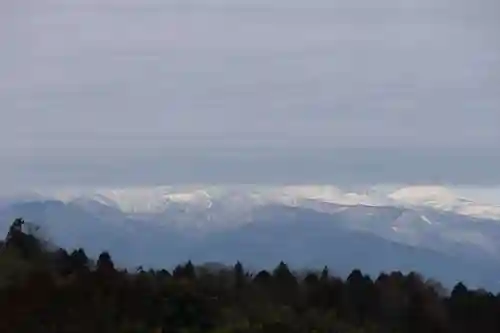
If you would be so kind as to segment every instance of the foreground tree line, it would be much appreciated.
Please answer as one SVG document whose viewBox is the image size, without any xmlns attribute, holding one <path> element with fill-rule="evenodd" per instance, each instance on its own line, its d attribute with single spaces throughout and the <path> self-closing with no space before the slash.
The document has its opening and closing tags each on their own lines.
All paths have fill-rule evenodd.
<svg viewBox="0 0 500 333">
<path fill-rule="evenodd" d="M 272 271 L 263 271 L 253 274 L 246 272 L 241 263 L 229 268 L 196 267 L 190 262 L 177 266 L 173 271 L 137 269 L 133 272 L 116 268 L 109 253 L 103 252 L 94 263 L 81 248 L 70 252 L 49 245 L 36 236 L 36 230 L 19 218 L 12 225 L 1 247 L 0 260 L 0 332 L 59 333 L 118 333 L 209 332 L 213 333 L 252 332 L 286 333 L 367 332 L 451 332 L 500 332 L 500 295 L 469 289 L 461 283 L 456 285 L 450 293 L 446 292 L 436 283 L 425 281 L 416 273 L 404 274 L 397 272 L 382 274 L 375 280 L 355 269 L 345 280 L 331 275 L 326 267 L 320 272 L 293 274 L 283 261 Z"/>
</svg>

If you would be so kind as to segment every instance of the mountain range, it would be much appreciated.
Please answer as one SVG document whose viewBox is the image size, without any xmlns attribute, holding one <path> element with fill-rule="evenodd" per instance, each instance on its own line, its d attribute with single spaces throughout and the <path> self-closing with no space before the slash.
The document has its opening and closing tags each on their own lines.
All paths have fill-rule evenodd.
<svg viewBox="0 0 500 333">
<path fill-rule="evenodd" d="M 123 266 L 170 267 L 183 261 L 192 260 L 199 263 L 212 262 L 231 265 L 239 259 L 252 269 L 270 268 L 283 259 L 296 269 L 319 269 L 325 265 L 342 276 L 357 268 L 375 276 L 382 271 L 419 271 L 429 278 L 437 279 L 449 287 L 460 280 L 472 286 L 500 290 L 500 225 L 500 207 L 461 197 L 448 188 L 435 186 L 400 187 L 389 191 L 375 188 L 361 191 L 344 191 L 332 186 L 275 186 L 233 185 L 229 186 L 173 186 L 109 189 L 63 189 L 39 191 L 0 199 L 0 231 L 6 233 L 9 223 L 18 216 L 41 226 L 41 236 L 53 243 L 68 248 L 85 247 L 94 255 L 106 250 L 111 252 L 116 262 Z"/>
</svg>

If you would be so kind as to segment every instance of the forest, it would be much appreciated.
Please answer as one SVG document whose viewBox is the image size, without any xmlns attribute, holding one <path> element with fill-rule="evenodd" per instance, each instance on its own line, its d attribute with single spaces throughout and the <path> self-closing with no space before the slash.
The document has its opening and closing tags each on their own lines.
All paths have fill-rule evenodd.
<svg viewBox="0 0 500 333">
<path fill-rule="evenodd" d="M 294 271 L 281 261 L 273 270 L 252 271 L 246 270 L 243 263 L 238 262 L 232 267 L 212 265 L 195 265 L 190 262 L 180 264 L 172 270 L 136 268 L 132 270 L 116 267 L 109 252 L 103 252 L 96 258 L 89 258 L 84 249 L 61 249 L 37 236 L 37 228 L 21 219 L 17 219 L 12 223 L 4 240 L 0 242 L 0 332 L 31 333 L 230 333 L 266 332 L 271 333 L 345 333 L 392 332 L 396 333 L 471 332 L 500 332 L 500 295 L 483 290 L 472 290 L 460 282 L 449 291 L 435 281 L 426 279 L 416 272 L 385 272 L 376 277 L 366 276 L 359 270 L 354 270 L 345 280 L 334 275 L 334 267 L 308 271 Z"/>
</svg>

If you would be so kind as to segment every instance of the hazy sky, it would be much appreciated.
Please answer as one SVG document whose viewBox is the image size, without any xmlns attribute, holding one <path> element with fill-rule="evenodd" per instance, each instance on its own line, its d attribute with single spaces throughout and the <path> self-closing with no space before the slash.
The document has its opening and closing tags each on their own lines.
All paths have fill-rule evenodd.
<svg viewBox="0 0 500 333">
<path fill-rule="evenodd" d="M 500 185 L 500 5 L 497 0 L 268 0 L 20 0 L 0 2 L 0 184 L 7 186 L 38 184 L 208 182 L 444 182 Z"/>
</svg>

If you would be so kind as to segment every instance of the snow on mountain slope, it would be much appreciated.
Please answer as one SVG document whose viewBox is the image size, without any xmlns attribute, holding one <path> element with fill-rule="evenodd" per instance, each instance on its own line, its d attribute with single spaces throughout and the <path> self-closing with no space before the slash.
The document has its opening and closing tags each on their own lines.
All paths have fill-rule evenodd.
<svg viewBox="0 0 500 333">
<path fill-rule="evenodd" d="M 463 198 L 450 189 L 440 186 L 411 186 L 398 189 L 387 196 L 396 204 L 413 207 L 428 207 L 444 211 L 452 212 L 463 215 L 481 218 L 500 219 L 500 205 L 490 205 L 479 203 L 469 199 Z"/>
<path fill-rule="evenodd" d="M 311 202 L 336 204 L 342 206 L 389 206 L 413 208 L 429 208 L 441 211 L 451 212 L 467 216 L 500 220 L 500 201 L 498 205 L 476 201 L 472 198 L 465 198 L 457 194 L 453 189 L 441 186 L 410 186 L 393 189 L 387 188 L 383 190 L 375 187 L 360 191 L 344 191 L 336 186 L 324 185 L 261 186 L 254 185 L 207 186 L 198 185 L 191 186 L 172 186 L 113 188 L 81 189 L 65 189 L 53 191 L 39 191 L 40 195 L 65 202 L 73 201 L 79 198 L 85 198 L 97 201 L 105 205 L 116 207 L 126 213 L 160 213 L 172 205 L 183 205 L 202 210 L 209 210 L 215 202 L 229 207 L 234 210 L 267 204 L 281 204 L 291 206 L 307 206 L 311 208 Z M 428 223 L 425 219 L 421 219 L 424 223 Z"/>
<path fill-rule="evenodd" d="M 454 211 L 455 212 L 462 215 L 490 219 L 500 220 L 500 206 L 495 206 L 475 204 L 471 204 L 456 208 Z"/>
<path fill-rule="evenodd" d="M 39 200 L 19 205 L 0 214 L 3 220 L 8 221 L 17 216 L 27 216 L 34 221 L 42 219 L 66 231 L 68 221 L 79 221 L 79 227 L 89 231 L 88 236 L 97 231 L 93 229 L 101 224 L 112 234 L 116 230 L 133 230 L 144 227 L 152 232 L 144 237 L 157 237 L 156 232 L 171 235 L 179 234 L 191 238 L 200 238 L 233 230 L 243 230 L 247 227 L 280 228 L 285 232 L 292 221 L 303 223 L 302 227 L 315 229 L 314 222 L 318 215 L 324 223 L 345 230 L 368 233 L 389 241 L 475 260 L 486 256 L 495 260 L 500 260 L 500 247 L 496 241 L 500 236 L 500 224 L 491 219 L 477 218 L 488 212 L 494 212 L 497 206 L 466 200 L 451 189 L 436 187 L 404 187 L 381 190 L 376 188 L 345 191 L 335 186 L 271 186 L 233 185 L 229 186 L 178 186 L 85 189 L 65 189 L 43 192 L 44 198 L 60 200 L 54 202 Z M 125 237 L 135 238 L 133 232 Z M 500 221 L 500 213 L 495 217 Z"/>
<path fill-rule="evenodd" d="M 102 204 L 115 207 L 126 213 L 157 213 L 162 212 L 170 203 L 181 203 L 209 208 L 212 203 L 210 195 L 202 188 L 182 188 L 167 186 L 160 186 L 156 187 L 141 187 L 119 188 L 98 188 L 94 189 L 84 188 L 68 188 L 45 192 L 41 191 L 45 197 L 60 200 L 64 202 L 70 202 L 84 198 L 96 201 Z"/>
<path fill-rule="evenodd" d="M 394 192 L 389 194 L 388 197 L 396 202 L 418 206 L 431 206 L 435 208 L 449 209 L 463 202 L 464 200 L 460 198 L 449 189 L 438 186 L 413 186 L 409 187 L 406 187 L 399 189 Z"/>
</svg>

